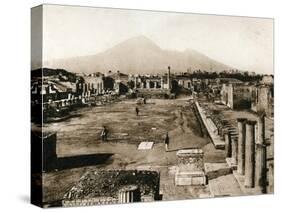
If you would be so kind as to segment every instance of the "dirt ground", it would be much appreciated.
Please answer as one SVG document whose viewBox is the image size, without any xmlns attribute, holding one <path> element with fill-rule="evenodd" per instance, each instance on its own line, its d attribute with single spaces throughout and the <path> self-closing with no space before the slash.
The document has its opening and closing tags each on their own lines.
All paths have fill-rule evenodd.
<svg viewBox="0 0 281 212">
<path fill-rule="evenodd" d="M 91 169 L 138 169 L 143 167 L 160 170 L 161 175 L 160 184 L 160 189 L 163 194 L 163 199 L 167 200 L 193 198 L 198 197 L 200 194 L 208 192 L 205 187 L 191 188 L 186 187 L 176 188 L 173 181 L 173 168 L 177 164 L 176 151 L 179 149 L 193 147 L 199 147 L 204 150 L 206 162 L 224 162 L 224 155 L 223 150 L 215 150 L 207 136 L 202 136 L 200 126 L 191 108 L 191 103 L 185 98 L 172 100 L 149 99 L 145 105 L 137 105 L 135 100 L 127 100 L 104 106 L 82 108 L 75 112 L 77 116 L 66 121 L 55 123 L 51 123 L 44 125 L 44 130 L 57 131 L 57 151 L 58 157 L 63 157 L 107 153 L 113 154 L 109 159 L 100 164 L 84 167 L 75 167 L 43 174 L 43 186 L 44 202 L 48 203 L 61 200 L 65 192 L 76 183 L 86 170 Z M 154 143 L 152 150 L 138 150 L 137 147 L 141 141 L 153 141 Z M 109 137 L 107 142 L 102 142 L 100 138 L 101 129 L 104 124 L 109 130 Z M 170 151 L 166 152 L 164 146 L 164 136 L 167 131 L 170 138 Z M 136 105 L 140 111 L 139 116 L 136 116 L 135 109 Z"/>
</svg>

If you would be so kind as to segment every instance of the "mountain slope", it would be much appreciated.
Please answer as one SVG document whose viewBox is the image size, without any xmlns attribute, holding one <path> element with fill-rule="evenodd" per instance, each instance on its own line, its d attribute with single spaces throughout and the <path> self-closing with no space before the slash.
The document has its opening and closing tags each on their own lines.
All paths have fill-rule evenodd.
<svg viewBox="0 0 281 212">
<path fill-rule="evenodd" d="M 197 69 L 219 71 L 230 69 L 228 66 L 218 62 L 192 49 L 188 49 L 183 52 L 162 49 L 147 38 L 143 36 L 139 36 L 128 40 L 121 43 L 101 53 L 94 55 L 72 58 L 51 61 L 47 62 L 47 66 L 51 68 L 63 68 L 75 72 L 81 72 L 90 73 L 99 71 L 104 72 L 110 70 L 114 71 L 119 70 L 124 73 L 161 73 L 166 70 L 166 67 L 170 65 L 173 71 L 185 71 L 190 68 L 193 70 Z"/>
</svg>

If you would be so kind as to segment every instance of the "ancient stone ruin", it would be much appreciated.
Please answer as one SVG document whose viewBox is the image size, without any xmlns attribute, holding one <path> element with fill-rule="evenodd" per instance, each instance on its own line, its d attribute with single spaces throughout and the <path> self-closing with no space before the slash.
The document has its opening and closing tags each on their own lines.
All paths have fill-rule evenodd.
<svg viewBox="0 0 281 212">
<path fill-rule="evenodd" d="M 193 148 L 195 149 L 188 149 L 180 150 L 177 152 L 178 162 L 178 169 L 175 176 L 175 184 L 179 186 L 184 185 L 205 185 L 206 183 L 206 177 L 204 171 L 204 161 L 203 157 L 204 155 L 203 150 L 198 148 Z"/>
<path fill-rule="evenodd" d="M 258 122 L 241 118 L 237 119 L 238 133 L 238 139 L 231 137 L 227 136 L 226 140 L 229 144 L 229 148 L 226 148 L 226 156 L 230 159 L 233 166 L 233 170 L 238 170 L 233 172 L 240 184 L 242 189 L 245 189 L 246 193 L 250 192 L 251 188 L 254 192 L 267 193 L 267 181 L 268 175 L 267 170 L 267 145 L 265 139 L 265 117 L 266 116 L 262 115 L 258 117 Z"/>
<path fill-rule="evenodd" d="M 62 201 L 62 206 L 82 206 L 86 205 L 109 204 L 153 201 L 162 199 L 160 197 L 159 190 L 160 176 L 159 172 L 154 171 L 138 170 L 92 170 L 85 173 L 76 184 L 70 190 L 66 192 Z"/>
</svg>

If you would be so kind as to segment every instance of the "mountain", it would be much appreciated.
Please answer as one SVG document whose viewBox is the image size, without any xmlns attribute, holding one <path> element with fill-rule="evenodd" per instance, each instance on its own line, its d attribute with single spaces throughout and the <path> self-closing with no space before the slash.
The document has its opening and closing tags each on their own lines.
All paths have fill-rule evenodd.
<svg viewBox="0 0 281 212">
<path fill-rule="evenodd" d="M 171 70 L 184 72 L 188 69 L 197 70 L 195 69 L 219 71 L 230 69 L 230 67 L 214 60 L 192 49 L 187 49 L 183 52 L 170 50 L 166 50 L 162 49 L 149 39 L 143 36 L 135 37 L 118 44 L 115 46 L 99 54 L 79 57 L 48 61 L 45 66 L 52 68 L 62 68 L 70 71 L 79 73 L 83 72 L 85 73 L 102 72 L 106 72 L 109 70 L 115 71 L 119 70 L 123 73 L 162 73 L 167 70 L 167 66 L 171 66 Z"/>
</svg>

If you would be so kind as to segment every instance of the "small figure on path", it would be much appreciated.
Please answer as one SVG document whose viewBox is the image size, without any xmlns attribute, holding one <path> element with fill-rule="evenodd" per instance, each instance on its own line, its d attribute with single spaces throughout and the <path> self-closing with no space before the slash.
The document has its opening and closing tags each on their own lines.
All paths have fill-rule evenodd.
<svg viewBox="0 0 281 212">
<path fill-rule="evenodd" d="M 143 103 L 144 104 L 146 104 L 146 98 L 144 96 Z"/>
<path fill-rule="evenodd" d="M 137 106 L 135 109 L 135 110 L 137 117 L 139 114 L 139 110 Z"/>
<path fill-rule="evenodd" d="M 168 151 L 169 147 L 169 136 L 167 131 L 164 141 L 165 145 L 165 150 Z"/>
<path fill-rule="evenodd" d="M 108 128 L 107 130 L 106 126 L 103 126 L 102 132 L 101 133 L 101 137 L 103 142 L 107 141 L 108 132 Z"/>
</svg>

